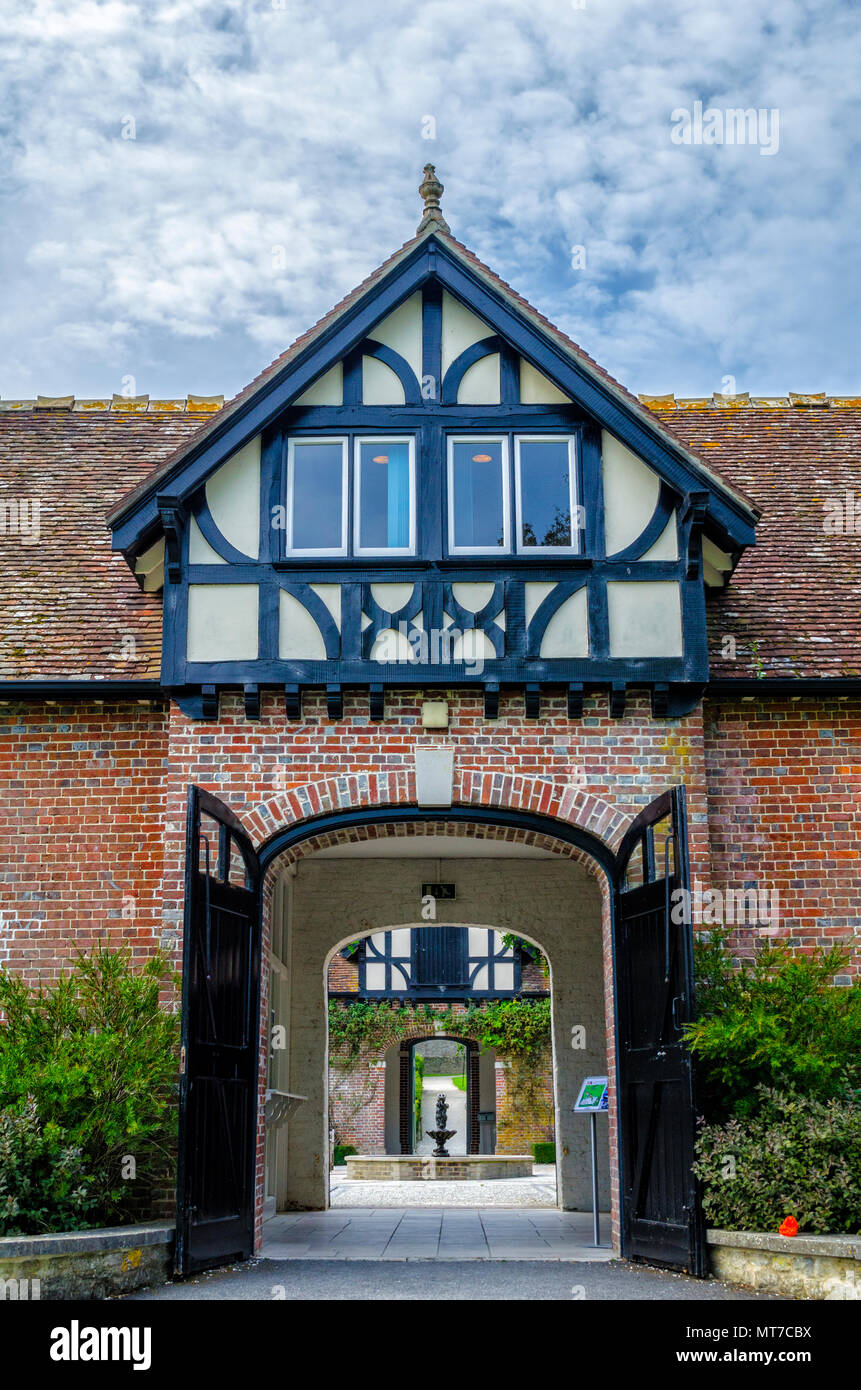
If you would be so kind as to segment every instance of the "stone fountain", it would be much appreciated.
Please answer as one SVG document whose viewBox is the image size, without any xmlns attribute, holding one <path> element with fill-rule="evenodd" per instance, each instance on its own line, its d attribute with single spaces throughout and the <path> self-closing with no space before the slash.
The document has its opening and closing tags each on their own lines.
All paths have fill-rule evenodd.
<svg viewBox="0 0 861 1390">
<path fill-rule="evenodd" d="M 451 1131 L 446 1128 L 448 1106 L 444 1092 L 438 1094 L 435 1112 L 436 1127 L 435 1131 L 426 1131 L 427 1136 L 435 1140 L 437 1146 L 433 1151 L 433 1157 L 449 1158 L 450 1156 L 445 1146 L 447 1140 L 454 1136 L 458 1131 Z"/>
</svg>

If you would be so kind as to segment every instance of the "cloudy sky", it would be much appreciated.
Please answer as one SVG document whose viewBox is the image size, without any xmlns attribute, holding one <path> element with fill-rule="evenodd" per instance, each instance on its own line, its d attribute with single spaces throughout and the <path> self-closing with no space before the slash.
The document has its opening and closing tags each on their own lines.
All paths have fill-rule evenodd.
<svg viewBox="0 0 861 1390">
<path fill-rule="evenodd" d="M 433 161 L 446 187 L 442 205 L 454 233 L 633 390 L 692 395 L 732 388 L 765 394 L 820 390 L 861 394 L 859 349 L 861 206 L 857 132 L 861 129 L 861 19 L 854 0 L 398 0 L 378 4 L 357 0 L 4 0 L 0 113 L 3 289 L 0 301 L 0 395 L 139 393 L 231 395 L 416 230 L 422 165 Z M 760 144 L 678 143 L 680 112 L 697 103 L 716 112 L 748 107 L 764 113 Z"/>
</svg>

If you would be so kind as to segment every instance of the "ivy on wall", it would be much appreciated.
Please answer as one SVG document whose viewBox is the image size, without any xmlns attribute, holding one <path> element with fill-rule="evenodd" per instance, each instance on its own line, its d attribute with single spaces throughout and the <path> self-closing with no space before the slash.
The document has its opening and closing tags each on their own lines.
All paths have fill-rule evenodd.
<svg viewBox="0 0 861 1390">
<path fill-rule="evenodd" d="M 551 1044 L 550 999 L 493 1001 L 479 1005 L 471 1004 L 465 1012 L 456 1014 L 451 1005 L 392 1001 L 386 999 L 362 1001 L 331 1000 L 329 1006 L 329 1032 L 331 1059 L 334 1064 L 350 1071 L 372 1053 L 379 1053 L 412 1034 L 417 1026 L 427 1025 L 433 1032 L 449 1030 L 464 1038 L 476 1041 L 482 1049 L 494 1048 L 501 1060 L 534 1065 L 545 1059 Z"/>
</svg>

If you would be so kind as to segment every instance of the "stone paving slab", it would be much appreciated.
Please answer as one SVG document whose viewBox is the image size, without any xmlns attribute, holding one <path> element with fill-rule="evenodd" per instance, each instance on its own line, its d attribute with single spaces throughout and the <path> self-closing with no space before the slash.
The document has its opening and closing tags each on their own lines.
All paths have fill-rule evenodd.
<svg viewBox="0 0 861 1390">
<path fill-rule="evenodd" d="M 264 1260 L 321 1259 L 370 1260 L 490 1260 L 497 1259 L 607 1261 L 613 1257 L 609 1245 L 596 1249 L 592 1244 L 592 1219 L 590 1213 L 521 1209 L 469 1210 L 436 1207 L 417 1210 L 390 1208 L 371 1213 L 366 1209 L 339 1208 L 326 1211 L 275 1216 L 264 1224 Z M 604 1214 L 604 1231 L 609 1232 L 609 1216 Z"/>
</svg>

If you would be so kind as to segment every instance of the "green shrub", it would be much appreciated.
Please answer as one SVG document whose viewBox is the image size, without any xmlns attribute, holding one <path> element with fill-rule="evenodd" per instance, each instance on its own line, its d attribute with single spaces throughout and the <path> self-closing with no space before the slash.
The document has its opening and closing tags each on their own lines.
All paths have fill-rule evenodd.
<svg viewBox="0 0 861 1390">
<path fill-rule="evenodd" d="M 816 1098 L 847 1097 L 861 1086 L 861 986 L 834 988 L 832 979 L 845 965 L 847 956 L 837 948 L 801 956 L 782 943 L 766 945 L 752 960 L 735 965 L 727 946 L 727 932 L 720 929 L 695 942 L 698 1018 L 686 1028 L 686 1038 L 695 1057 L 699 1106 L 711 1122 L 756 1113 L 758 1086 L 790 1089 Z"/>
<path fill-rule="evenodd" d="M 556 1160 L 556 1147 L 554 1142 L 537 1142 L 532 1144 L 532 1150 L 534 1162 L 540 1164 L 555 1164 Z"/>
<path fill-rule="evenodd" d="M 30 990 L 19 977 L 0 970 L 0 1006 L 6 1021 L 0 1028 L 0 1112 L 13 1119 L 26 1115 L 31 1102 L 46 1145 L 42 1161 L 58 1169 L 55 1188 L 50 1181 L 42 1188 L 62 1193 L 69 1169 L 59 1156 L 73 1150 L 81 1155 L 73 1189 L 81 1182 L 87 1190 L 91 1226 L 139 1218 L 154 1189 L 172 1183 L 175 1157 L 176 1091 L 179 1018 L 159 1006 L 160 989 L 174 979 L 166 958 L 158 954 L 137 970 L 131 968 L 130 952 L 98 949 L 94 954 L 77 958 L 69 974 L 50 986 Z M 43 1229 L 64 1230 L 68 1209 L 62 1201 L 52 1213 L 45 1201 Z"/>
<path fill-rule="evenodd" d="M 760 1086 L 753 1098 L 757 1113 L 744 1118 L 734 1117 L 724 1124 L 701 1125 L 696 1147 L 695 1172 L 704 1184 L 704 1212 L 710 1226 L 745 1231 L 776 1231 L 786 1215 L 795 1216 L 801 1230 L 816 1233 L 861 1232 L 861 1106 L 850 1100 L 817 1098 Z"/>
<path fill-rule="evenodd" d="M 89 1191 L 85 1162 L 81 1150 L 64 1142 L 63 1130 L 54 1123 L 43 1124 L 38 1115 L 35 1099 L 29 1097 L 19 1111 L 0 1113 L 0 1236 L 31 1235 L 57 1230 L 76 1230 L 88 1226 L 95 1202 Z"/>
<path fill-rule="evenodd" d="M 358 1151 L 356 1147 L 352 1145 L 342 1145 L 336 1144 L 334 1147 L 334 1166 L 346 1166 L 346 1157 L 349 1155 L 355 1155 Z"/>
<path fill-rule="evenodd" d="M 414 1050 L 414 1082 L 413 1086 L 414 1106 L 414 1141 L 417 1145 L 422 1139 L 423 1086 L 425 1070 L 425 1057 Z"/>
</svg>

